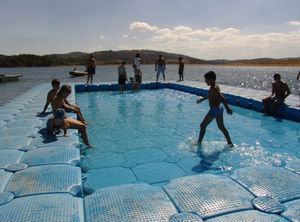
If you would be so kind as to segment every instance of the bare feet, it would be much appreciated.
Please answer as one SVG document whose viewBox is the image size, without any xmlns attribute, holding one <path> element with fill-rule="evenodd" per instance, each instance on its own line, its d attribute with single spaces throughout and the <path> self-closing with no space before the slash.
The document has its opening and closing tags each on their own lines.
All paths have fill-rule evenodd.
<svg viewBox="0 0 300 222">
<path fill-rule="evenodd" d="M 88 148 L 92 148 L 93 149 L 97 147 L 89 144 L 87 146 Z"/>
</svg>

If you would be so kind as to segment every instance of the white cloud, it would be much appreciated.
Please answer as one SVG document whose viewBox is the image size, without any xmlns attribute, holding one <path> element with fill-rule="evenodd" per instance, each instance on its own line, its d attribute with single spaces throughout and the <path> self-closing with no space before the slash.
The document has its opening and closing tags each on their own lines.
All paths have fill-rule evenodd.
<svg viewBox="0 0 300 222">
<path fill-rule="evenodd" d="M 148 37 L 143 39 L 142 41 L 129 42 L 127 46 L 131 44 L 131 48 L 145 48 L 149 49 L 180 53 L 204 59 L 215 59 L 219 58 L 234 59 L 248 58 L 267 57 L 288 57 L 299 56 L 300 50 L 295 46 L 300 45 L 300 31 L 288 32 L 264 33 L 260 34 L 246 33 L 243 31 L 233 27 L 222 28 L 215 27 L 211 27 L 200 29 L 192 29 L 191 27 L 183 26 L 177 26 L 173 28 L 165 27 L 162 28 L 146 24 L 150 27 L 155 27 L 154 32 L 148 33 Z M 134 28 L 133 30 L 138 30 Z"/>
<path fill-rule="evenodd" d="M 105 37 L 102 35 L 99 36 L 100 39 L 104 39 Z"/>
<path fill-rule="evenodd" d="M 292 26 L 300 26 L 300 21 L 289 21 L 288 24 Z"/>
<path fill-rule="evenodd" d="M 130 24 L 130 30 L 133 30 L 141 32 L 151 31 L 155 31 L 158 30 L 158 27 L 149 25 L 148 23 L 142 22 L 134 22 Z"/>
</svg>

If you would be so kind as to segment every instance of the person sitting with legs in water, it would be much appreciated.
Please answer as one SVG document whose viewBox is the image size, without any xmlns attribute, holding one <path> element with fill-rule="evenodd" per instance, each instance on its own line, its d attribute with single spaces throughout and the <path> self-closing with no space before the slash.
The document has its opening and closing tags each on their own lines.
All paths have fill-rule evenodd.
<svg viewBox="0 0 300 222">
<path fill-rule="evenodd" d="M 92 146 L 89 142 L 86 129 L 86 124 L 80 121 L 74 119 L 68 118 L 67 118 L 65 110 L 61 108 L 60 108 L 55 111 L 53 116 L 48 119 L 47 124 L 47 129 L 50 135 L 55 136 L 55 130 L 59 130 L 57 131 L 60 132 L 62 128 L 64 131 L 64 137 L 68 137 L 67 130 L 68 129 L 77 129 L 81 135 L 81 137 L 85 143 L 87 147 L 91 148 L 95 148 L 95 146 Z"/>
<path fill-rule="evenodd" d="M 274 81 L 272 85 L 272 90 L 271 95 L 261 100 L 264 106 L 265 112 L 272 115 L 276 114 L 277 109 L 280 104 L 284 104 L 284 100 L 287 98 L 290 93 L 290 90 L 287 84 L 281 80 L 281 78 L 280 74 L 276 73 L 273 75 Z M 270 104 L 274 104 L 270 113 L 269 106 Z"/>
<path fill-rule="evenodd" d="M 210 109 L 209 111 L 203 120 L 200 126 L 200 131 L 198 141 L 199 146 L 202 142 L 203 138 L 205 134 L 206 128 L 211 122 L 213 119 L 217 119 L 216 120 L 218 127 L 223 133 L 227 141 L 227 143 L 229 147 L 233 147 L 233 144 L 231 140 L 228 132 L 224 125 L 223 118 L 223 107 L 221 106 L 221 102 L 223 103 L 225 107 L 228 114 L 232 115 L 233 112 L 229 107 L 226 100 L 222 94 L 221 94 L 219 86 L 215 84 L 216 76 L 216 75 L 212 70 L 204 75 L 206 84 L 211 87 L 210 88 L 208 94 L 208 95 L 198 100 L 197 101 L 198 104 L 207 99 L 209 100 Z"/>
<path fill-rule="evenodd" d="M 67 101 L 67 97 L 71 94 L 71 87 L 68 85 L 63 85 L 60 89 L 56 96 L 53 98 L 52 103 L 52 107 L 53 111 L 54 111 L 59 108 L 61 108 L 65 109 L 66 112 L 73 112 L 77 114 L 77 118 L 80 122 L 81 121 L 86 124 L 85 120 L 83 117 L 79 106 L 78 106 L 71 104 Z"/>
</svg>

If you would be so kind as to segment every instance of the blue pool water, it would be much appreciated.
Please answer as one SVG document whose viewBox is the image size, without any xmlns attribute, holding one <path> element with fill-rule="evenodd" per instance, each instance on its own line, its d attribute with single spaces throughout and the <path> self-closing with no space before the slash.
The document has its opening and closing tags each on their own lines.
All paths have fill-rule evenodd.
<svg viewBox="0 0 300 222">
<path fill-rule="evenodd" d="M 81 165 L 87 178 L 84 185 L 86 190 L 94 190 L 104 187 L 122 184 L 143 182 L 154 185 L 163 186 L 174 178 L 202 173 L 229 174 L 234 170 L 245 167 L 262 165 L 285 166 L 287 162 L 296 159 L 300 159 L 300 123 L 265 116 L 261 113 L 238 107 L 231 106 L 234 112 L 231 117 L 224 112 L 224 121 L 227 128 L 235 145 L 233 148 L 227 148 L 225 139 L 214 121 L 208 127 L 200 150 L 193 144 L 197 139 L 199 131 L 199 125 L 209 109 L 207 101 L 196 105 L 197 96 L 191 94 L 169 89 L 160 89 L 158 90 L 146 90 L 136 93 L 127 92 L 121 95 L 117 92 L 88 92 L 76 94 L 77 103 L 81 107 L 85 117 L 90 124 L 88 131 L 91 144 L 97 145 L 97 149 L 84 150 L 85 157 Z"/>
</svg>

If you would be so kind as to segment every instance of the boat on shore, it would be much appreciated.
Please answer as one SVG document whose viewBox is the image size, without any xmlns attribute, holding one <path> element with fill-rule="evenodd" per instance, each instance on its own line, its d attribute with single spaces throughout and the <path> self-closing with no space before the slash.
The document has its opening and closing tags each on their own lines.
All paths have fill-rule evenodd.
<svg viewBox="0 0 300 222">
<path fill-rule="evenodd" d="M 0 82 L 6 82 L 13 81 L 17 81 L 19 77 L 22 77 L 22 75 L 8 75 L 0 74 Z"/>
<path fill-rule="evenodd" d="M 74 70 L 69 72 L 69 75 L 70 73 L 71 77 L 75 77 L 84 76 L 88 75 L 88 73 L 83 71 L 78 71 L 77 68 L 74 68 Z"/>
</svg>

